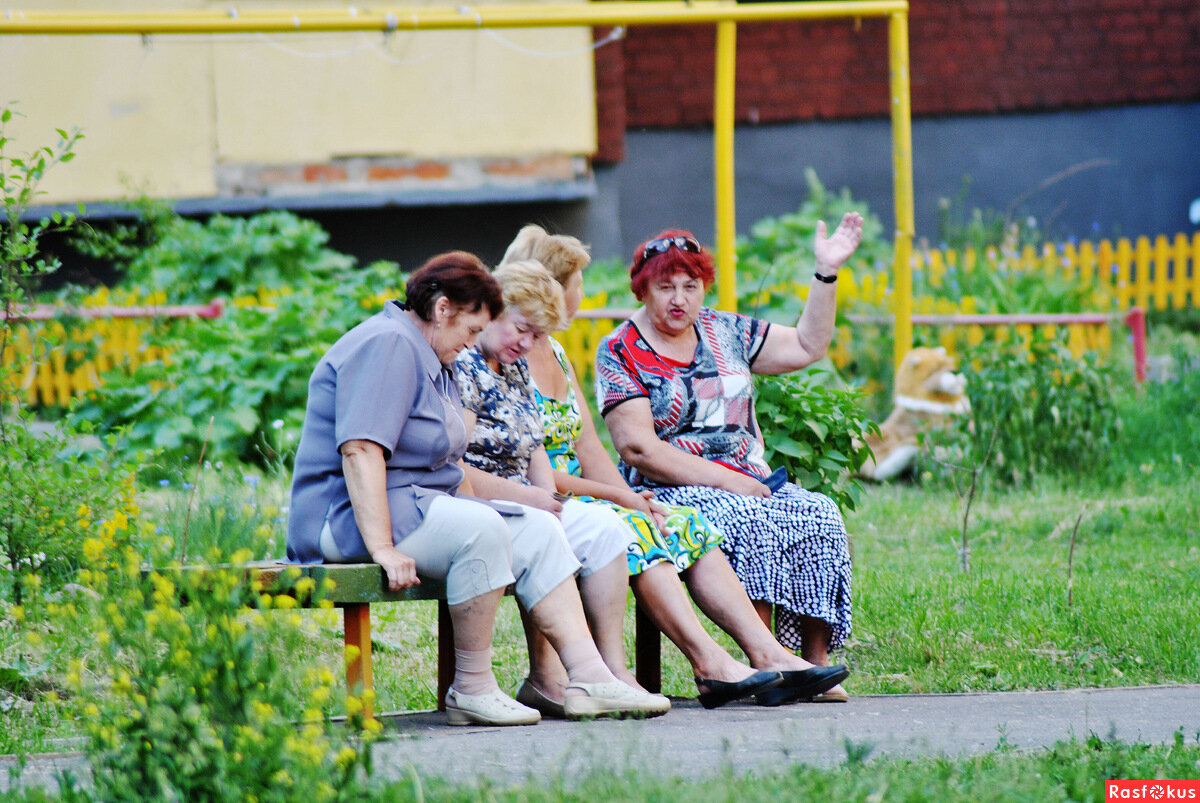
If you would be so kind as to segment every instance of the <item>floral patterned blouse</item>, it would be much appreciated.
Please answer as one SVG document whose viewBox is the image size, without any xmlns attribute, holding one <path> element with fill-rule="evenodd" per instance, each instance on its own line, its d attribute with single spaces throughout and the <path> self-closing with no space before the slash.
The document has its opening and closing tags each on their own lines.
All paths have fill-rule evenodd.
<svg viewBox="0 0 1200 803">
<path fill-rule="evenodd" d="M 553 468 L 575 476 L 582 476 L 582 471 L 574 446 L 582 431 L 582 417 L 573 384 L 568 381 L 567 400 L 559 400 L 542 394 L 534 383 L 533 388 L 535 401 L 541 412 L 541 419 L 545 435 L 544 443 Z M 565 375 L 569 375 L 566 351 L 554 338 L 548 338 L 549 343 Z"/>
<path fill-rule="evenodd" d="M 529 485 L 528 471 L 532 455 L 542 443 L 544 434 L 527 364 L 524 358 L 508 365 L 501 363 L 499 373 L 493 371 L 476 345 L 460 353 L 455 364 L 457 380 L 464 407 L 476 415 L 476 420 L 464 458 L 466 464 L 502 478 Z"/>
</svg>

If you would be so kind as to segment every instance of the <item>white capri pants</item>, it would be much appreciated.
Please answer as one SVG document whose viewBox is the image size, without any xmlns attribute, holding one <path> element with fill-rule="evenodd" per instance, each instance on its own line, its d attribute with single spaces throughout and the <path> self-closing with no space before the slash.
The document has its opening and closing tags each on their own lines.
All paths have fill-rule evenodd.
<svg viewBox="0 0 1200 803">
<path fill-rule="evenodd" d="M 561 520 L 568 544 L 582 566 L 580 576 L 585 577 L 603 568 L 617 558 L 625 560 L 629 545 L 635 540 L 635 534 L 619 513 L 606 506 L 569 498 L 562 503 Z"/>
<path fill-rule="evenodd" d="M 579 571 L 581 565 L 573 556 L 557 517 L 545 511 L 527 507 L 521 516 L 503 516 L 486 504 L 441 494 L 434 499 L 420 525 L 396 543 L 397 548 L 415 561 L 418 574 L 445 581 L 448 605 L 457 605 L 515 582 L 515 596 L 528 611 L 556 587 Z M 320 543 L 326 562 L 347 562 L 361 558 L 341 556 L 327 525 L 323 530 Z"/>
</svg>

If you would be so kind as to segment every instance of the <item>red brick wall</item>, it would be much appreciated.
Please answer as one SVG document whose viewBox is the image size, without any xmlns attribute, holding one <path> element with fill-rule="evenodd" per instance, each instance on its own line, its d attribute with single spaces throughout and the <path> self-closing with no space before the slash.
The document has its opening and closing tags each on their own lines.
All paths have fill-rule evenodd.
<svg viewBox="0 0 1200 803">
<path fill-rule="evenodd" d="M 985 114 L 1142 103 L 1200 100 L 1200 2 L 1191 0 L 911 0 L 909 21 L 912 99 L 914 115 Z M 882 18 L 859 21 L 765 23 L 739 26 L 736 113 L 740 123 L 885 116 L 888 109 L 887 29 Z M 620 159 L 624 129 L 705 126 L 712 122 L 714 28 L 710 26 L 631 27 L 625 41 L 597 50 L 597 87 L 601 127 L 599 161 Z"/>
</svg>

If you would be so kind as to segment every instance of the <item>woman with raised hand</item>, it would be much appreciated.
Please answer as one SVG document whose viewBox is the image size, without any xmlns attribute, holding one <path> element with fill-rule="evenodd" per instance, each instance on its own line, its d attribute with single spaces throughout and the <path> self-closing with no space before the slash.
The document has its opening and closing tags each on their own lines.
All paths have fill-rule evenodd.
<svg viewBox="0 0 1200 803">
<path fill-rule="evenodd" d="M 597 401 L 621 459 L 622 477 L 636 490 L 651 490 L 662 501 L 696 507 L 727 535 L 721 546 L 765 623 L 774 611 L 776 638 L 814 664 L 828 664 L 830 650 L 843 643 L 851 628 L 851 565 L 845 528 L 837 505 L 825 495 L 809 492 L 771 471 L 763 458 L 763 436 L 754 415 L 753 374 L 778 374 L 800 370 L 825 355 L 833 333 L 838 272 L 862 241 L 862 216 L 848 212 L 831 235 L 820 221 L 815 234 L 815 274 L 803 313 L 794 328 L 704 307 L 704 298 L 715 277 L 713 258 L 688 231 L 668 230 L 637 247 L 630 270 L 632 292 L 644 305 L 600 343 L 596 360 Z M 845 693 L 839 686 L 817 699 L 844 702 Z"/>
<path fill-rule="evenodd" d="M 679 647 L 692 666 L 702 704 L 710 707 L 760 692 L 759 701 L 769 703 L 805 699 L 829 689 L 845 677 L 844 667 L 817 669 L 781 646 L 759 619 L 719 548 L 721 533 L 693 508 L 661 504 L 648 490 L 637 494 L 625 483 L 598 436 L 573 369 L 562 346 L 551 337 L 535 339 L 526 357 L 545 433 L 544 445 L 553 466 L 556 489 L 577 499 L 616 510 L 630 526 L 626 565 L 635 594 L 656 625 Z M 532 224 L 523 228 L 508 250 L 499 270 L 511 261 L 532 258 L 542 263 L 563 289 L 568 323 L 581 306 L 583 269 L 591 262 L 586 247 L 574 237 L 550 234 Z M 683 589 L 681 577 L 704 612 L 737 641 L 750 660 L 753 669 L 734 659 L 705 631 Z M 782 682 L 772 690 L 757 687 L 763 678 L 753 679 L 760 672 L 782 672 Z"/>
<path fill-rule="evenodd" d="M 453 251 L 431 259 L 408 279 L 405 303 L 389 301 L 382 310 L 341 337 L 322 357 L 311 375 L 303 430 L 295 462 L 287 540 L 288 559 L 302 563 L 374 561 L 382 567 L 390 590 L 419 585 L 421 576 L 444 580 L 454 634 L 456 673 L 444 700 L 449 724 L 520 725 L 538 723 L 541 714 L 501 692 L 490 667 L 495 615 L 506 585 L 515 584 L 515 594 L 563 661 L 572 687 L 565 705 L 572 715 L 641 713 L 643 706 L 630 700 L 601 659 L 591 639 L 573 577 L 579 567 L 554 516 L 538 510 L 506 519 L 481 501 L 466 498 L 461 461 L 468 438 L 451 364 L 503 307 L 499 286 L 476 256 Z"/>
</svg>

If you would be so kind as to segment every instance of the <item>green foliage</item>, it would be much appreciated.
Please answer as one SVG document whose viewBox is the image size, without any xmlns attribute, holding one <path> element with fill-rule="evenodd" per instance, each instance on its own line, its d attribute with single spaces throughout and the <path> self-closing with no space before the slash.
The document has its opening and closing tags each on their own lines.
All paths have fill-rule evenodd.
<svg viewBox="0 0 1200 803">
<path fill-rule="evenodd" d="M 753 305 L 739 304 L 739 310 L 755 316 L 794 320 L 804 305 L 789 285 L 794 281 L 806 286 L 811 280 L 815 260 L 813 246 L 818 221 L 824 221 L 831 232 L 846 212 L 857 211 L 864 216 L 862 243 L 846 266 L 860 274 L 867 271 L 890 270 L 893 254 L 892 244 L 884 237 L 882 223 L 863 202 L 853 199 L 845 187 L 838 193 L 830 193 L 820 181 L 812 167 L 805 170 L 808 195 L 797 212 L 757 221 L 752 227 L 750 236 L 739 238 L 737 246 L 739 294 L 757 299 Z"/>
<path fill-rule="evenodd" d="M 1167 362 L 1166 375 L 1122 396 L 1118 404 L 1122 426 L 1121 436 L 1112 457 L 1111 472 L 1117 477 L 1136 471 L 1147 473 L 1162 471 L 1193 477 L 1200 466 L 1200 418 L 1196 414 L 1200 391 L 1200 360 L 1195 349 L 1181 343 L 1176 345 Z"/>
<path fill-rule="evenodd" d="M 117 513 L 121 489 L 135 471 L 133 463 L 105 449 L 81 449 L 81 432 L 48 428 L 37 431 L 28 417 L 22 416 L 4 423 L 5 438 L 0 441 L 0 506 L 0 597 L 21 604 L 30 576 L 52 590 L 71 580 L 82 562 L 81 547 L 91 528 Z"/>
<path fill-rule="evenodd" d="M 92 232 L 84 247 L 94 254 L 124 263 L 122 285 L 167 291 L 171 303 L 207 303 L 217 297 L 238 297 L 255 294 L 264 289 L 279 289 L 301 285 L 316 277 L 331 277 L 353 268 L 354 259 L 324 247 L 329 236 L 318 224 L 288 212 L 271 212 L 240 219 L 217 215 L 203 223 L 164 212 L 160 207 L 145 203 L 140 206 L 142 224 L 120 228 L 109 234 Z"/>
<path fill-rule="evenodd" d="M 989 473 L 1009 483 L 1022 483 L 1041 473 L 1085 475 L 1105 468 L 1121 427 L 1111 387 L 1111 372 L 1101 367 L 1093 352 L 1076 359 L 1067 347 L 1064 335 L 1050 340 L 1036 331 L 1028 345 L 1017 344 L 983 346 L 965 358 L 962 366 L 972 410 L 969 420 L 956 419 L 949 429 L 931 436 L 936 461 L 942 458 L 965 468 L 984 466 Z"/>
<path fill-rule="evenodd" d="M 177 472 L 174 478 L 161 478 L 155 491 L 145 493 L 143 502 L 147 515 L 153 518 L 157 535 L 170 539 L 172 546 L 171 559 L 186 563 L 197 556 L 216 556 L 215 562 L 229 562 L 235 552 L 248 553 L 251 560 L 276 559 L 283 555 L 288 487 L 286 483 L 274 482 L 236 466 L 226 467 L 220 462 L 214 464 L 207 461 L 198 471 Z M 285 468 L 279 467 L 277 474 L 286 479 L 291 476 Z"/>
<path fill-rule="evenodd" d="M 4 214 L 0 224 L 0 300 L 6 313 L 11 311 L 12 305 L 24 302 L 39 278 L 58 269 L 58 261 L 39 254 L 38 245 L 40 238 L 49 232 L 64 230 L 72 224 L 73 216 L 57 213 L 32 225 L 22 219 L 26 211 L 40 193 L 38 188 L 46 173 L 57 164 L 70 162 L 74 157 L 74 147 L 83 135 L 77 131 L 56 130 L 58 139 L 54 145 L 42 146 L 24 154 L 12 154 L 8 129 L 14 117 L 19 114 L 8 105 L 0 108 L 0 195 L 3 199 Z"/>
<path fill-rule="evenodd" d="M 865 414 L 860 405 L 861 392 L 831 387 L 832 367 L 803 374 L 756 378 L 756 413 L 765 441 L 765 459 L 773 466 L 785 466 L 790 480 L 806 489 L 828 495 L 844 510 L 854 510 L 863 489 L 852 473 L 861 466 L 870 453 L 862 438 L 869 432 L 878 432 L 878 427 Z"/>
<path fill-rule="evenodd" d="M 396 295 L 401 277 L 393 264 L 380 262 L 359 270 L 323 253 L 308 253 L 313 261 L 289 268 L 297 274 L 295 286 L 268 295 L 267 304 L 229 305 L 222 316 L 213 320 L 179 320 L 159 328 L 156 343 L 168 350 L 168 360 L 146 363 L 130 373 L 115 371 L 105 374 L 103 386 L 82 400 L 73 412 L 73 420 L 86 421 L 104 430 L 122 428 L 121 448 L 158 451 L 165 467 L 196 459 L 203 447 L 210 460 L 238 460 L 267 467 L 289 462 L 303 418 L 309 375 L 320 356 L 342 334 L 379 309 L 380 295 Z M 285 242 L 260 247 L 273 255 L 292 254 L 298 250 L 285 239 L 294 235 L 308 237 L 308 225 L 276 228 L 276 236 Z M 272 282 L 283 275 L 281 266 L 267 271 Z M 229 289 L 244 293 L 252 288 L 240 285 Z M 257 279 L 245 268 L 248 283 Z M 219 241 L 220 230 L 208 234 Z M 197 300 L 187 295 L 175 301 Z"/>
<path fill-rule="evenodd" d="M 141 555 L 128 549 L 118 561 L 104 560 L 87 577 L 102 599 L 89 612 L 102 656 L 93 676 L 72 672 L 87 738 L 93 788 L 78 793 L 95 800 L 215 800 L 246 799 L 289 801 L 301 796 L 318 802 L 356 798 L 369 771 L 369 738 L 380 726 L 365 723 L 356 701 L 348 731 L 335 731 L 329 717 L 333 674 L 309 669 L 299 677 L 285 670 L 281 656 L 265 648 L 274 630 L 288 627 L 287 616 L 298 604 L 297 597 L 251 586 L 236 572 L 139 571 Z M 298 580 L 296 594 L 318 598 L 320 591 L 312 580 Z M 262 615 L 268 607 L 284 613 Z"/>
</svg>

